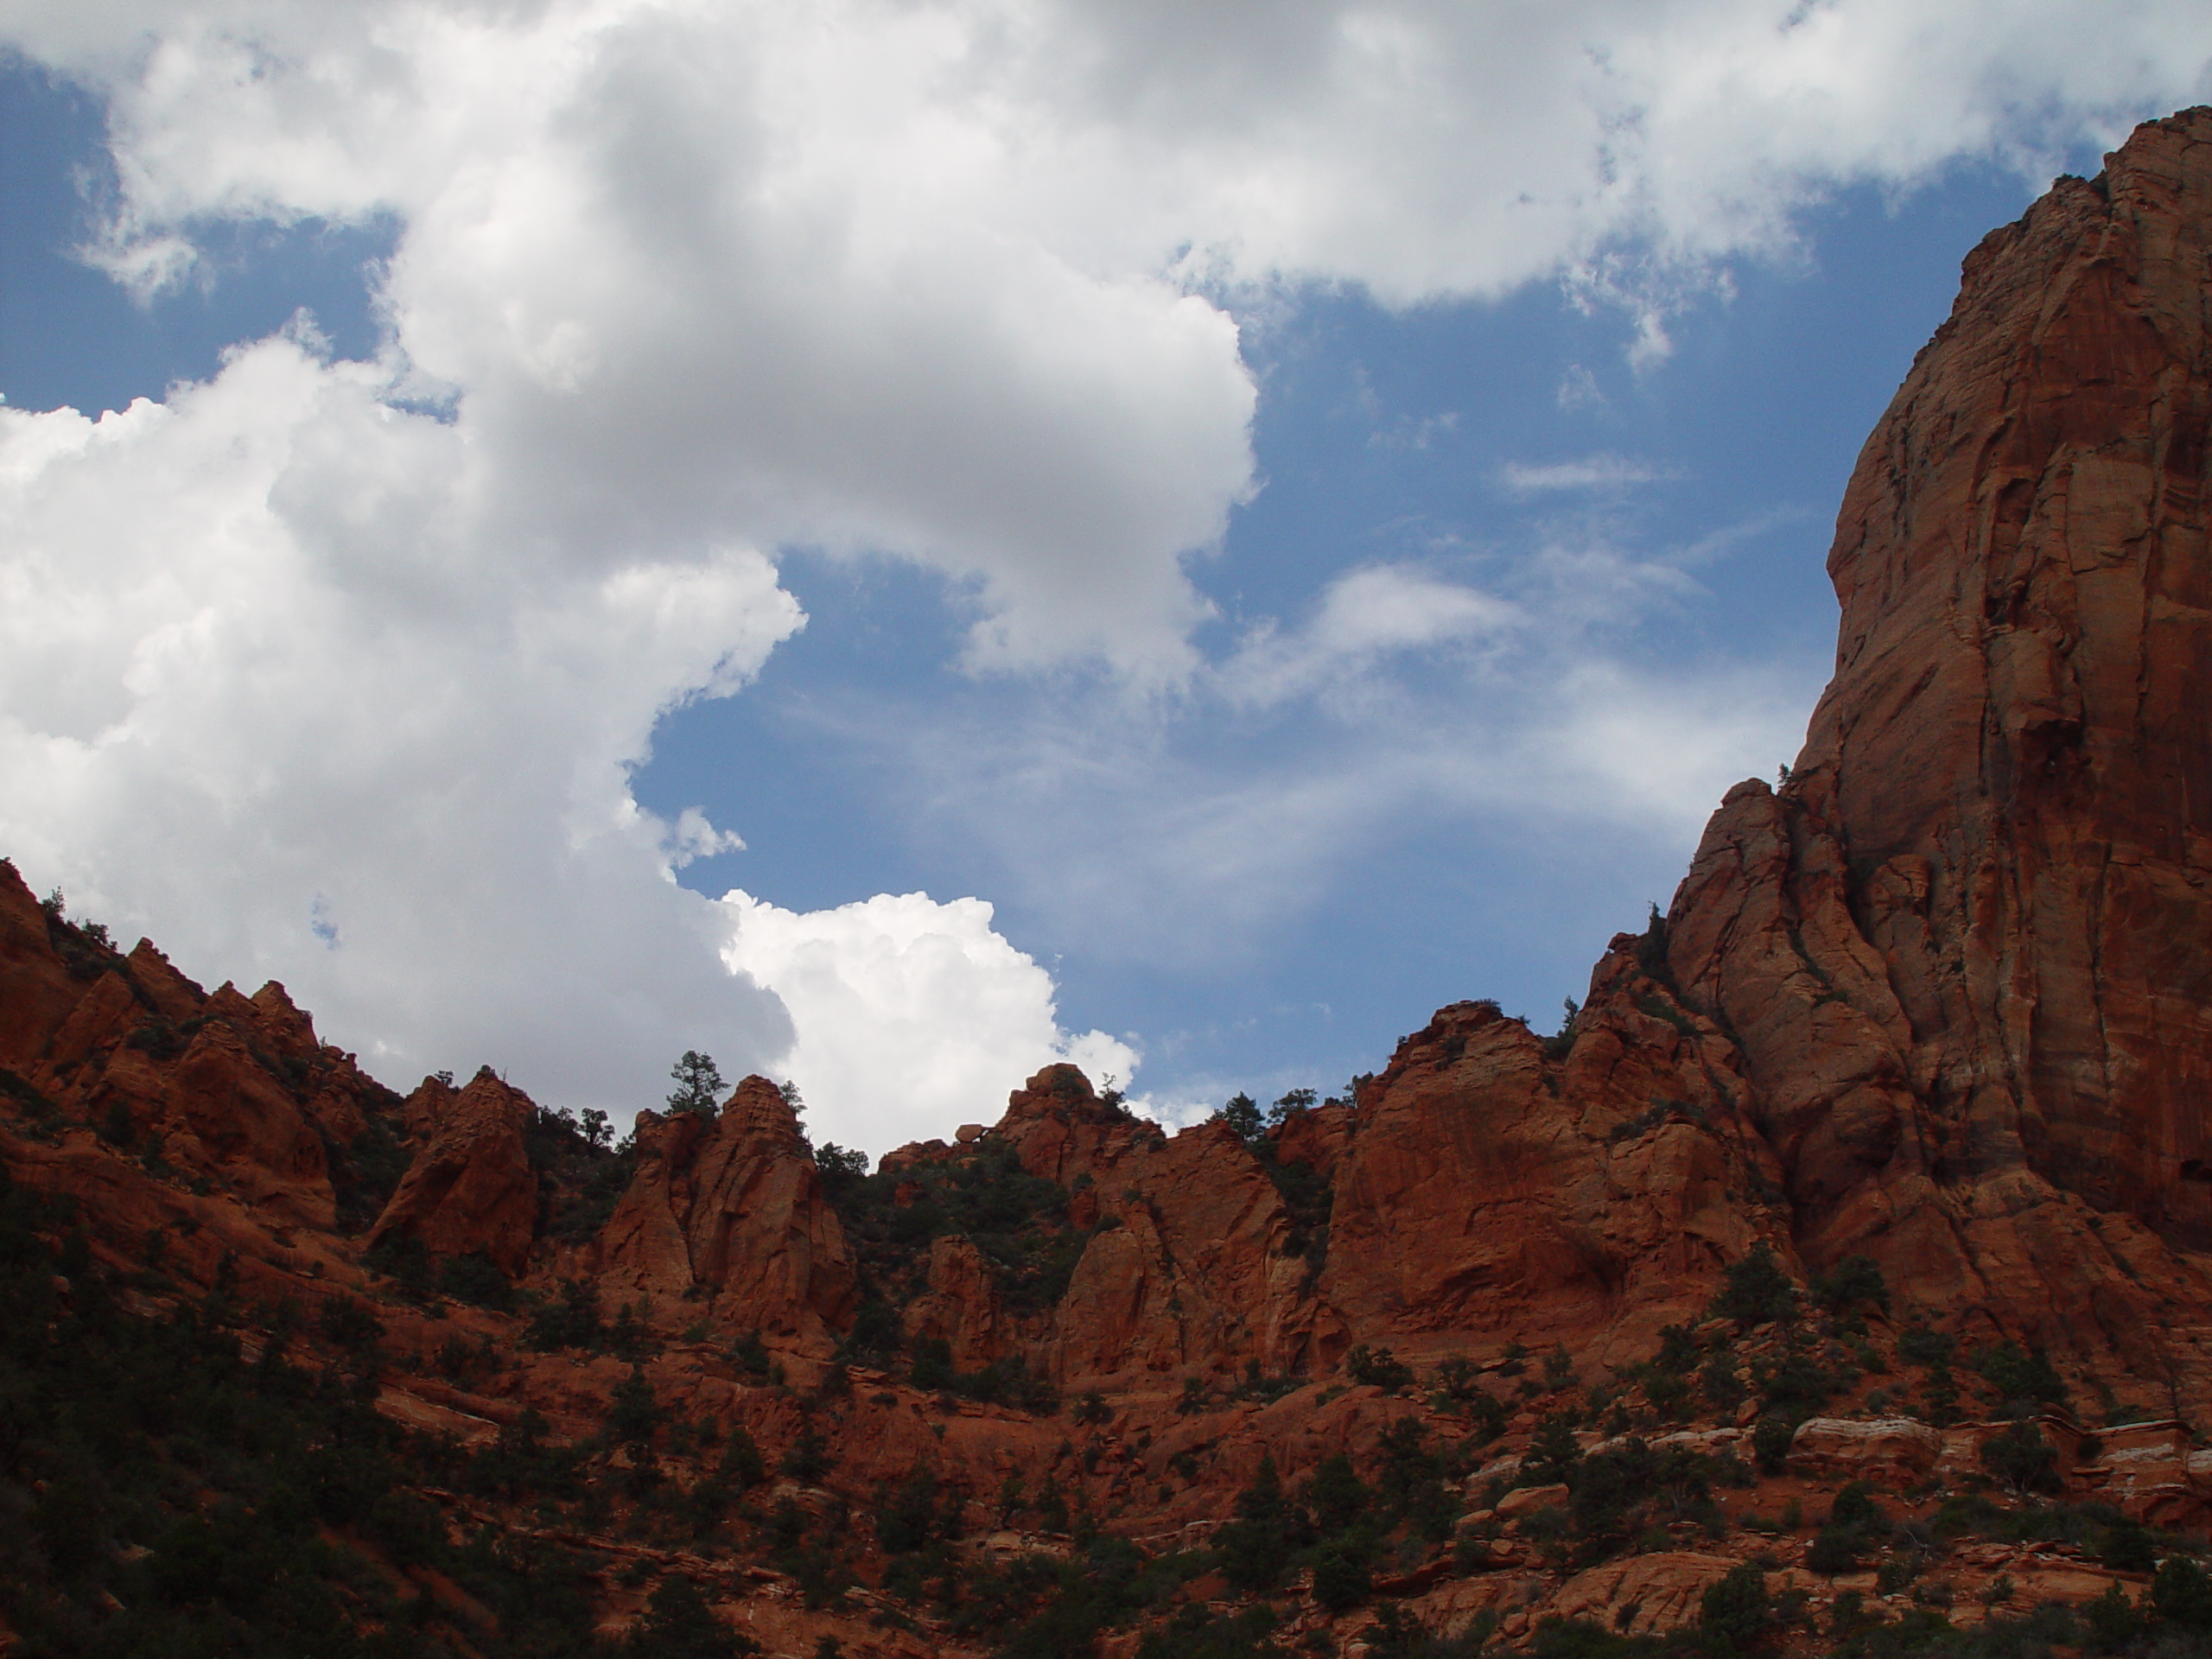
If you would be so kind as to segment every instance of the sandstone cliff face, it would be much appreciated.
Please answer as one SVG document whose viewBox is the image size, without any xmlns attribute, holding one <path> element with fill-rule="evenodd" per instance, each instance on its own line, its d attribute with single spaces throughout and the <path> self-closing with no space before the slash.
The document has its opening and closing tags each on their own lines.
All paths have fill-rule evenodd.
<svg viewBox="0 0 2212 1659">
<path fill-rule="evenodd" d="M 1093 1179 L 1135 1154 L 1157 1149 L 1166 1138 L 1159 1128 L 1101 1098 L 1080 1068 L 1064 1064 L 1046 1066 L 1010 1095 L 1005 1113 L 989 1133 L 998 1142 L 1011 1147 L 1026 1171 L 1065 1186 L 1084 1175 Z"/>
<path fill-rule="evenodd" d="M 1164 1141 L 1138 1138 L 1126 1152 L 1090 1166 L 1102 1226 L 1086 1247 L 1056 1315 L 1047 1352 L 1052 1374 L 1071 1383 L 1134 1370 L 1155 1372 L 1230 1368 L 1255 1361 L 1266 1371 L 1289 1370 L 1333 1359 L 1338 1327 L 1314 1295 L 1306 1262 L 1291 1249 L 1293 1224 L 1274 1186 L 1237 1135 L 1217 1121 Z"/>
<path fill-rule="evenodd" d="M 452 1095 L 431 1128 L 429 1146 L 411 1163 L 371 1231 L 370 1247 L 396 1237 L 412 1237 L 433 1257 L 480 1255 L 510 1275 L 520 1273 L 529 1260 L 538 1208 L 538 1187 L 525 1150 L 524 1132 L 534 1107 L 528 1098 L 485 1068 L 457 1095 Z"/>
<path fill-rule="evenodd" d="M 1708 1020 L 1688 1014 L 1637 966 L 1637 940 L 1623 937 L 1603 963 L 1561 1053 L 1488 1003 L 1455 1004 L 1402 1046 L 1384 1072 L 1360 1092 L 1356 1134 L 1336 1173 L 1332 1241 L 1320 1291 L 1357 1336 L 1480 1333 L 1494 1341 L 1568 1341 L 1599 1357 L 1648 1351 L 1661 1325 L 1691 1317 L 1709 1298 L 1720 1270 L 1764 1236 L 1788 1250 L 1786 1217 L 1757 1197 L 1775 1191 L 1772 1160 L 1749 1122 L 1749 1093 L 1731 1045 Z"/>
<path fill-rule="evenodd" d="M 2193 1344 L 2164 1329 L 2159 1303 L 2180 1302 L 2194 1331 L 2212 1296 L 2197 1251 L 2212 1244 L 2212 1131 L 2202 1105 L 2212 1075 L 2212 726 L 2202 712 L 2212 657 L 2212 563 L 2205 515 L 2212 375 L 2203 298 L 2212 277 L 2212 112 L 2196 111 L 2142 128 L 2096 181 L 2068 180 L 1973 253 L 1958 302 L 1867 443 L 1845 499 L 1829 565 L 1843 607 L 1836 668 L 1788 788 L 1739 785 L 1716 816 L 1670 913 L 1670 963 L 1688 1000 L 1735 1033 L 1812 1256 L 1870 1248 L 1933 1306 L 1979 1306 L 2005 1325 L 2057 1344 L 2110 1345 L 2139 1364 L 2196 1370 Z"/>
<path fill-rule="evenodd" d="M 948 1236 L 931 1241 L 925 1292 L 908 1305 L 902 1316 L 903 1328 L 910 1339 L 945 1341 L 950 1362 L 957 1372 L 978 1372 L 1019 1349 L 1019 1332 L 1006 1315 L 995 1272 L 988 1259 L 966 1238 Z"/>
<path fill-rule="evenodd" d="M 1044 1069 L 1011 1096 L 1006 1114 L 988 1134 L 988 1144 L 1011 1147 L 1023 1169 L 1071 1189 L 1071 1218 L 1090 1233 L 1058 1306 L 1042 1325 L 1015 1331 L 988 1304 L 975 1301 L 1003 1332 L 999 1353 L 1023 1355 L 1064 1387 L 1088 1387 L 1118 1376 L 1234 1369 L 1254 1363 L 1273 1372 L 1327 1363 L 1341 1347 L 1341 1325 L 1315 1294 L 1310 1267 L 1295 1248 L 1294 1226 L 1274 1185 L 1238 1135 L 1217 1121 L 1172 1137 L 1096 1093 L 1079 1069 L 1061 1064 Z"/>
<path fill-rule="evenodd" d="M 643 1296 L 652 1317 L 684 1325 L 703 1314 L 723 1325 L 826 1352 L 855 1306 L 855 1275 L 840 1224 L 828 1204 L 791 1109 L 770 1081 L 753 1076 L 741 1083 L 718 1116 L 639 1114 L 637 1128 L 639 1159 L 636 1173 L 595 1247 L 598 1274 L 612 1294 Z"/>
<path fill-rule="evenodd" d="M 11 865 L 0 873 L 0 1052 L 8 1065 L 19 1070 L 43 1052 L 49 1039 L 81 995 L 81 987 L 73 985 L 65 963 L 50 938 L 47 915 Z"/>
</svg>

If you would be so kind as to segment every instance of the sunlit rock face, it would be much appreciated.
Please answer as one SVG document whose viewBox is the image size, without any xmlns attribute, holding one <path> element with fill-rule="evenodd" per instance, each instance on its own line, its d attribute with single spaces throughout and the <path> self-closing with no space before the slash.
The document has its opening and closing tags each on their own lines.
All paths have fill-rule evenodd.
<svg viewBox="0 0 2212 1659">
<path fill-rule="evenodd" d="M 1867 1248 L 1931 1307 L 1974 1306 L 2056 1344 L 2113 1345 L 2140 1363 L 2194 1371 L 2193 1349 L 2160 1309 L 2193 1329 L 2211 1299 L 2196 1252 L 2212 1245 L 2212 1163 L 2205 1103 L 2212 1067 L 2212 569 L 2204 518 L 2212 378 L 2205 319 L 2212 237 L 2212 111 L 2197 110 L 2142 127 L 2096 180 L 2063 179 L 2017 223 L 1992 232 L 1967 260 L 1961 296 L 1866 445 L 1843 505 L 1829 566 L 1843 607 L 1836 670 L 1786 786 L 1739 785 L 1714 818 L 1670 914 L 1669 963 L 1684 995 L 1738 1039 L 1758 1100 L 1758 1119 L 1785 1168 L 1800 1245 L 1814 1258 Z"/>
</svg>

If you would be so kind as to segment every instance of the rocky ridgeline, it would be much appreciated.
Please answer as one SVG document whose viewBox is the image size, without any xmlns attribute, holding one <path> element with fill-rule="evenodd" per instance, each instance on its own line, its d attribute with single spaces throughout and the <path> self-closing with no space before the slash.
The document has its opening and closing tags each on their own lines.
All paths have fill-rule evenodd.
<svg viewBox="0 0 2212 1659">
<path fill-rule="evenodd" d="M 1016 1090 L 1000 1121 L 861 1166 L 812 1148 L 774 1085 L 749 1077 L 715 1111 L 642 1114 L 628 1141 L 540 1107 L 489 1072 L 395 1096 L 320 1039 L 280 986 L 203 992 L 143 941 L 126 956 L 0 873 L 0 1313 L 22 1339 L 0 1360 L 0 1616 L 24 1652 L 699 1653 L 1188 1656 L 1355 1653 L 1954 1652 L 2191 1648 L 2212 1625 L 2212 1586 L 2193 1564 L 2212 1503 L 2212 558 L 2204 521 L 2212 413 L 2212 111 L 2145 126 L 2095 181 L 2068 180 L 1968 257 L 1961 297 L 1863 452 L 1829 562 L 1844 610 L 1836 674 L 1784 783 L 1731 791 L 1666 916 L 1612 942 L 1567 1029 L 1546 1039 L 1483 1001 L 1444 1008 L 1346 1099 L 1166 1135 L 1063 1065 Z"/>
</svg>

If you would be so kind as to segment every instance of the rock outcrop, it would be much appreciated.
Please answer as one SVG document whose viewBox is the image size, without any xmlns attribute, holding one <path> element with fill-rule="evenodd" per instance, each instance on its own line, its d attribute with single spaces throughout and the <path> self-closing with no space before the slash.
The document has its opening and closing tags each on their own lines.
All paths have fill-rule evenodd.
<svg viewBox="0 0 2212 1659">
<path fill-rule="evenodd" d="M 1771 1165 L 1745 1118 L 1749 1099 L 1729 1042 L 1708 1022 L 1688 1014 L 1637 966 L 1635 939 L 1620 938 L 1599 969 L 1561 1054 L 1488 1003 L 1456 1004 L 1402 1046 L 1382 1074 L 1361 1092 L 1355 1135 L 1336 1169 L 1330 1248 L 1319 1289 L 1357 1336 L 1472 1333 L 1596 1347 L 1595 1358 L 1649 1349 L 1661 1325 L 1689 1318 L 1709 1299 L 1719 1270 L 1768 1233 L 1786 1240 L 1786 1225 L 1751 1201 Z"/>
<path fill-rule="evenodd" d="M 1946 1448 L 1942 1432 L 1916 1420 L 1885 1417 L 1863 1421 L 1820 1417 L 1806 1420 L 1795 1432 L 1787 1454 L 1791 1469 L 1809 1476 L 1840 1483 L 1854 1480 L 1898 1489 L 1916 1485 L 1934 1471 Z"/>
<path fill-rule="evenodd" d="M 143 939 L 127 957 L 39 904 L 11 865 L 0 863 L 0 1082 L 14 1104 L 50 1122 L 95 1125 L 108 1142 L 232 1192 L 250 1205 L 286 1223 L 329 1229 L 337 1217 L 328 1148 L 363 1122 L 361 1103 L 388 1093 L 357 1070 L 351 1057 L 319 1041 L 310 1022 L 273 982 L 251 999 L 227 984 L 207 995 Z"/>
<path fill-rule="evenodd" d="M 509 1086 L 486 1067 L 445 1105 L 424 1151 L 414 1159 L 371 1231 L 370 1247 L 397 1238 L 414 1238 L 433 1257 L 480 1256 L 510 1275 L 520 1273 L 529 1260 L 538 1211 L 538 1185 L 529 1162 L 523 1134 L 535 1107 L 526 1096 Z"/>
<path fill-rule="evenodd" d="M 791 1108 L 772 1082 L 756 1076 L 742 1082 L 717 1115 L 640 1113 L 637 1125 L 638 1170 L 596 1245 L 594 1266 L 601 1283 L 620 1299 L 640 1298 L 652 1317 L 687 1325 L 703 1314 L 721 1324 L 826 1353 L 855 1305 L 855 1274 L 841 1226 L 830 1205 Z"/>
</svg>

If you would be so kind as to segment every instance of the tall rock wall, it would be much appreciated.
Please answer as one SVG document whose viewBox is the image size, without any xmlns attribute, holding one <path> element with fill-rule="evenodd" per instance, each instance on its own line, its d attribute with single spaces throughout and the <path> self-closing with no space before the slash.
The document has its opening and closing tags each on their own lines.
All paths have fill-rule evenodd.
<svg viewBox="0 0 2212 1659">
<path fill-rule="evenodd" d="M 2212 576 L 2205 511 L 2212 399 L 2212 111 L 2196 110 L 2141 128 L 2096 181 L 2063 180 L 2019 221 L 1990 234 L 1967 261 L 1960 298 L 1867 442 L 1845 499 L 1828 565 L 1842 606 L 1836 669 L 1787 786 L 1739 785 L 1715 817 L 1670 914 L 1669 963 L 1686 997 L 1736 1037 L 1812 1255 L 1872 1248 L 1930 1305 L 1972 1307 L 2056 1344 L 2111 1344 L 2139 1363 L 2188 1370 L 2211 1287 L 2196 1253 L 2212 1245 Z"/>
</svg>

